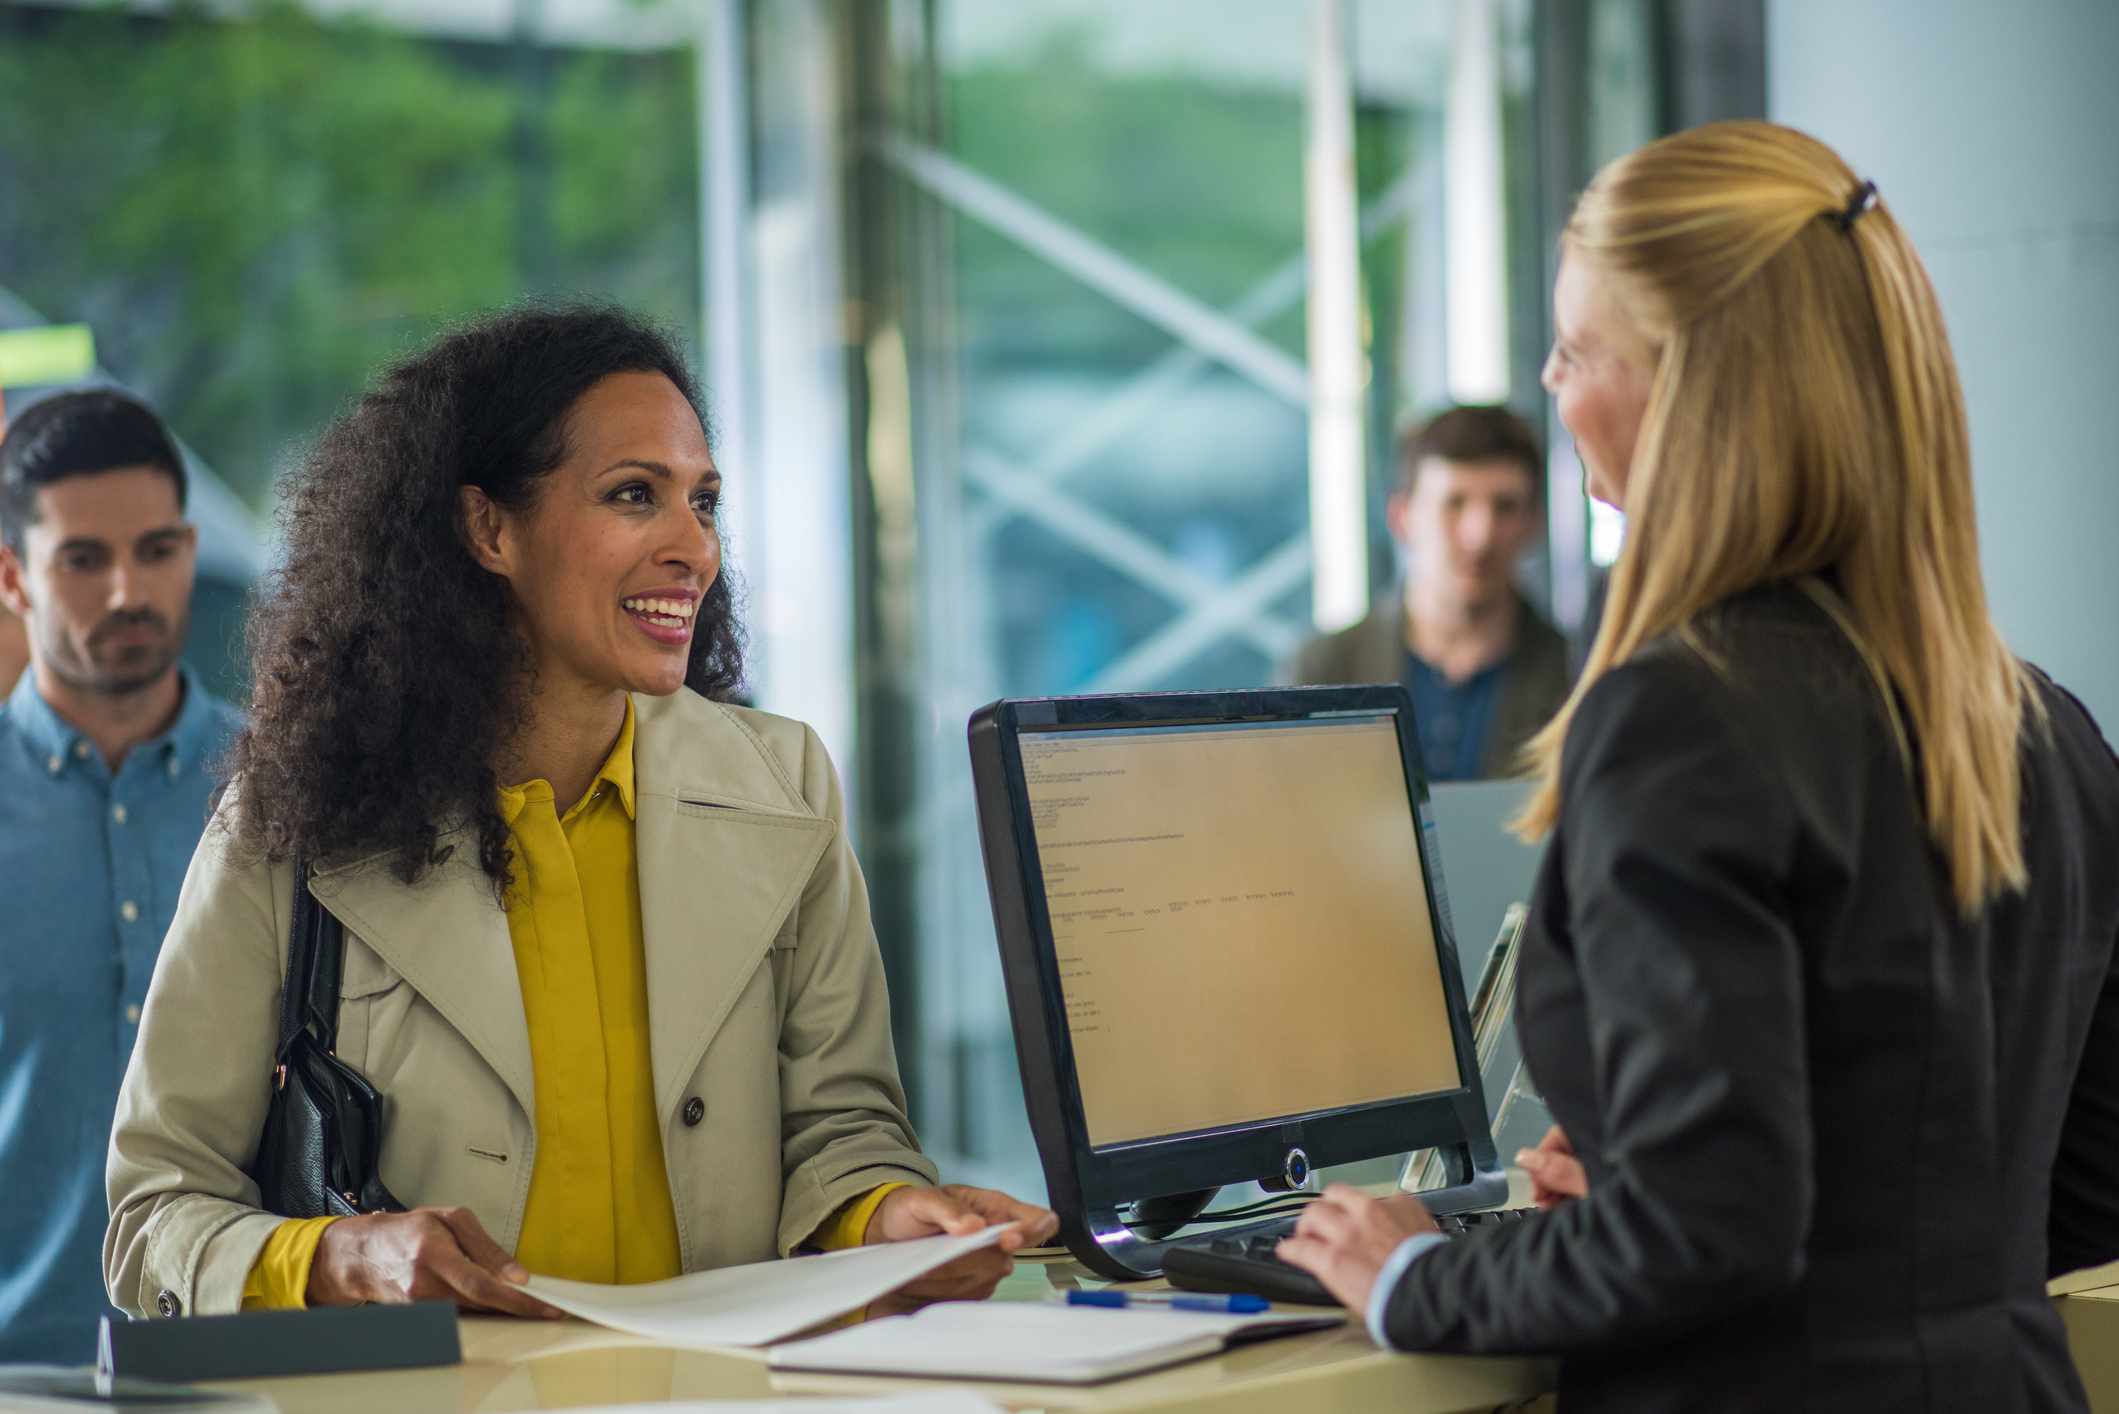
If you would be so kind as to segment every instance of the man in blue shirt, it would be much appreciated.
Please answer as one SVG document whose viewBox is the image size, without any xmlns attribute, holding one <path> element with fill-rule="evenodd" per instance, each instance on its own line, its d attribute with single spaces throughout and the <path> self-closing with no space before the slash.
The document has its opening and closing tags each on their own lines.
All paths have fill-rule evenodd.
<svg viewBox="0 0 2119 1414">
<path fill-rule="evenodd" d="M 1399 446 L 1400 485 L 1388 502 L 1389 529 L 1406 554 L 1406 577 L 1356 626 L 1306 642 L 1284 676 L 1296 683 L 1403 682 L 1412 698 L 1427 776 L 1433 782 L 1513 775 L 1521 745 L 1561 707 L 1570 687 L 1569 653 L 1564 638 L 1524 597 L 1514 582 L 1518 561 L 1541 537 L 1543 455 L 1531 426 L 1505 407 L 1453 406 L 1407 434 Z"/>
<path fill-rule="evenodd" d="M 186 485 L 182 459 L 158 418 L 139 402 L 110 390 L 56 395 L 24 411 L 0 441 L 0 601 L 27 626 L 30 666 L 0 707 L 0 1241 L 0 1361 L 85 1362 L 93 1358 L 97 1317 L 108 1309 L 101 1274 L 105 1158 L 118 1085 L 127 1064 L 155 959 L 207 815 L 214 763 L 240 724 L 234 709 L 208 695 L 179 664 L 194 576 L 196 529 L 183 519 Z"/>
</svg>

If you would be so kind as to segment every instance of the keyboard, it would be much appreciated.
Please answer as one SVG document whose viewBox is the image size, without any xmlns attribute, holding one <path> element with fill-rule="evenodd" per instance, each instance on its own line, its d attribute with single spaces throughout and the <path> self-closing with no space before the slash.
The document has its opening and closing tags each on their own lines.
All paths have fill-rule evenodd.
<svg viewBox="0 0 2119 1414">
<path fill-rule="evenodd" d="M 1272 1301 L 1316 1305 L 1340 1304 L 1315 1276 L 1276 1257 L 1275 1245 L 1292 1230 L 1292 1221 L 1284 1227 L 1237 1236 L 1195 1238 L 1170 1247 L 1164 1254 L 1163 1271 L 1172 1286 L 1192 1291 L 1253 1293 Z M 1523 1220 L 1538 1211 L 1534 1208 L 1516 1208 L 1437 1216 L 1436 1223 L 1446 1237 L 1455 1237 L 1489 1226 Z"/>
</svg>

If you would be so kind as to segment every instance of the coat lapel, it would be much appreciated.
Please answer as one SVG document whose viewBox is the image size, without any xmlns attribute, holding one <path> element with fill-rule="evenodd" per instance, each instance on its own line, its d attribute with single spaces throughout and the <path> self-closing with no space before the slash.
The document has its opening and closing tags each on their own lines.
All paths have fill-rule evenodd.
<svg viewBox="0 0 2119 1414">
<path fill-rule="evenodd" d="M 680 1103 L 697 1065 L 791 912 L 837 829 L 831 821 L 815 813 L 767 759 L 762 745 L 718 707 L 686 691 L 665 699 L 636 697 L 636 851 L 643 924 L 652 1057 L 658 1112 L 666 1121 Z"/>
<path fill-rule="evenodd" d="M 319 871 L 311 881 L 311 893 L 369 947 L 409 982 L 500 1076 L 527 1114 L 534 1114 L 532 1072 L 526 1020 L 508 924 L 466 834 L 457 836 L 448 857 L 415 885 L 405 885 L 392 873 L 386 856 Z"/>
<path fill-rule="evenodd" d="M 666 1121 L 680 1103 L 698 1063 L 795 906 L 838 827 L 811 808 L 753 735 L 721 708 L 687 691 L 665 698 L 635 697 L 636 865 L 640 886 L 653 1070 L 659 1115 Z M 415 886 L 399 882 L 382 856 L 318 872 L 310 885 L 315 896 L 407 981 L 493 1067 L 528 1114 L 535 1114 L 529 1039 L 508 922 L 476 860 L 467 835 L 457 835 L 450 856 Z"/>
<path fill-rule="evenodd" d="M 1404 602 L 1402 590 L 1394 590 L 1390 596 L 1378 602 L 1374 610 L 1358 629 L 1359 641 L 1354 653 L 1353 673 L 1348 681 L 1390 683 L 1399 681 L 1404 674 L 1406 647 Z"/>
<path fill-rule="evenodd" d="M 1502 671 L 1497 702 L 1482 765 L 1483 774 L 1494 779 L 1522 775 L 1518 754 L 1525 742 L 1546 723 L 1564 701 L 1571 685 L 1567 641 L 1518 593 L 1518 637 Z"/>
</svg>

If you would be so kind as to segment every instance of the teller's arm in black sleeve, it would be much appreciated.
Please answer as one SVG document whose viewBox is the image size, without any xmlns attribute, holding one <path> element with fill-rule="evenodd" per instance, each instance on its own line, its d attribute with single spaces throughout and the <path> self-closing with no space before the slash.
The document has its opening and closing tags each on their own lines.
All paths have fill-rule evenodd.
<svg viewBox="0 0 2119 1414">
<path fill-rule="evenodd" d="M 2082 1057 L 2071 1089 L 2052 1177 L 2048 1223 L 2048 1275 L 2054 1276 L 2119 1260 L 2119 939 L 2113 939 L 2114 951 L 2095 999 Z M 2052 702 L 2056 733 L 2080 738 L 2081 778 L 2087 791 L 2102 782 L 2107 793 L 2119 787 L 2119 755 L 2104 741 L 2093 718 L 2079 700 L 2052 684 L 2059 701 Z"/>
<path fill-rule="evenodd" d="M 1588 1195 L 1540 1217 L 1433 1250 L 1413 1263 L 1388 1299 L 1383 1325 L 1396 1348 L 1564 1354 L 1677 1333 L 1797 1281 L 1814 1203 L 1802 971 L 1786 893 L 1796 840 L 1787 792 L 1736 721 L 1730 688 L 1690 654 L 1656 655 L 1608 673 L 1580 703 L 1562 756 L 1563 821 L 1555 835 L 1592 1054 L 1603 1160 Z"/>
<path fill-rule="evenodd" d="M 2113 971 L 2104 981 L 2071 1094 L 2053 1172 L 2048 1229 L 2048 1276 L 2058 1276 L 2078 1269 L 2119 1261 L 2119 949 L 2115 949 Z"/>
</svg>

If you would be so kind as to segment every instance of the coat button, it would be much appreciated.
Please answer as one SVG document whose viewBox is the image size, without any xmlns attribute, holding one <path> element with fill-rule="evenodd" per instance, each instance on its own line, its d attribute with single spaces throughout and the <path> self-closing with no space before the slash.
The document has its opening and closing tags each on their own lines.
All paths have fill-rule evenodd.
<svg viewBox="0 0 2119 1414">
<path fill-rule="evenodd" d="M 687 1100 L 682 1112 L 683 1121 L 687 1126 L 696 1127 L 702 1122 L 705 1111 L 703 1101 L 696 1095 Z"/>
<path fill-rule="evenodd" d="M 182 1308 L 181 1302 L 174 1292 L 168 1289 L 162 1289 L 156 1297 L 156 1309 L 162 1317 L 175 1317 L 181 1314 Z"/>
</svg>

